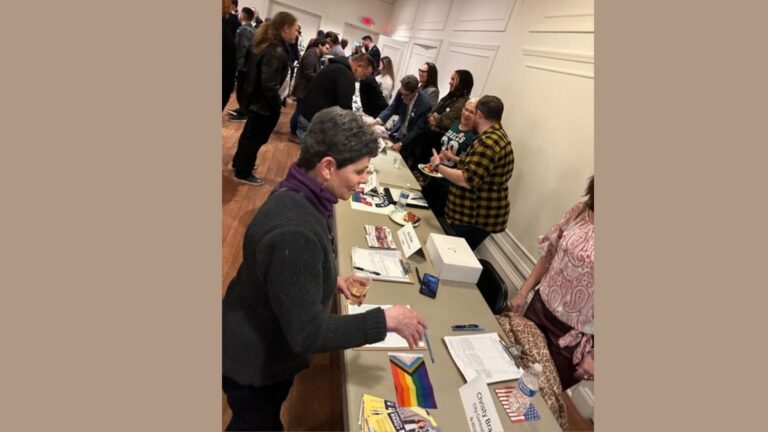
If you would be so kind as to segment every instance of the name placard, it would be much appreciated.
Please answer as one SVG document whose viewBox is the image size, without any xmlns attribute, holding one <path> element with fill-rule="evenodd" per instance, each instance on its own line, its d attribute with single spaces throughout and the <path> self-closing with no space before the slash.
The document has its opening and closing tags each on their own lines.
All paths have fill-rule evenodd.
<svg viewBox="0 0 768 432">
<path fill-rule="evenodd" d="M 503 431 L 500 419 L 495 408 L 494 400 L 482 375 L 478 375 L 459 389 L 460 394 L 465 413 L 469 426 L 469 430 L 473 432 L 499 432 Z"/>
<path fill-rule="evenodd" d="M 414 253 L 419 250 L 422 246 L 416 234 L 413 226 L 408 222 L 404 227 L 397 231 L 397 234 L 402 247 L 403 252 L 406 258 L 410 257 Z"/>
</svg>

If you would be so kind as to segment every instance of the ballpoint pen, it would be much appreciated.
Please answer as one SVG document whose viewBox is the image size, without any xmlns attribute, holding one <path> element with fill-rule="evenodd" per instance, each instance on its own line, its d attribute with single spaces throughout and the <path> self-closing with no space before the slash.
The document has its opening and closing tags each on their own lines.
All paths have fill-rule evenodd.
<svg viewBox="0 0 768 432">
<path fill-rule="evenodd" d="M 374 271 L 365 269 L 357 266 L 353 266 L 353 269 L 356 270 L 371 274 L 372 275 L 381 276 L 381 273 Z"/>
<path fill-rule="evenodd" d="M 421 286 L 422 282 L 422 278 L 419 271 L 418 267 L 415 267 L 416 274 L 418 281 L 418 282 Z"/>
<path fill-rule="evenodd" d="M 431 361 L 433 364 L 435 363 L 431 346 L 430 341 L 429 343 L 428 333 L 426 329 L 424 329 L 424 336 L 425 342 L 427 346 Z"/>
<path fill-rule="evenodd" d="M 456 325 L 452 325 L 451 328 L 454 331 L 475 331 L 484 330 L 477 324 L 458 324 Z"/>
<path fill-rule="evenodd" d="M 453 326 L 451 331 L 461 331 L 478 332 L 485 331 L 485 329 L 481 327 L 469 327 L 457 326 Z"/>
</svg>

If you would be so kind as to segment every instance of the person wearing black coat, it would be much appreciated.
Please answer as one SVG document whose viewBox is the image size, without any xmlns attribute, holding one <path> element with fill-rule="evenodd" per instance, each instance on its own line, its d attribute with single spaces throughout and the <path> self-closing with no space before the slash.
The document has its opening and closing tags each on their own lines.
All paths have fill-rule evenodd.
<svg viewBox="0 0 768 432">
<path fill-rule="evenodd" d="M 248 62 L 243 105 L 240 109 L 247 110 L 248 117 L 238 142 L 238 147 L 233 160 L 233 167 L 235 171 L 235 180 L 251 185 L 257 186 L 263 184 L 263 179 L 253 175 L 258 152 L 261 146 L 267 142 L 279 119 L 282 105 L 280 89 L 287 76 L 289 67 L 288 52 L 288 44 L 295 40 L 298 33 L 298 22 L 295 16 L 287 12 L 279 12 L 268 22 L 264 23 L 256 34 L 252 46 L 252 51 Z"/>
<path fill-rule="evenodd" d="M 362 37 L 362 41 L 366 50 L 366 53 L 373 59 L 374 63 L 374 76 L 378 70 L 380 66 L 381 59 L 381 55 L 380 51 L 373 41 L 373 39 L 370 35 L 366 35 Z"/>
<path fill-rule="evenodd" d="M 231 32 L 230 27 L 227 23 L 227 18 L 225 15 L 222 19 L 222 30 L 223 34 L 222 39 L 223 44 L 222 49 L 222 112 L 226 106 L 234 89 L 236 70 L 236 54 L 235 35 Z"/>
<path fill-rule="evenodd" d="M 379 84 L 373 75 L 360 81 L 359 88 L 360 101 L 362 106 L 363 112 L 369 116 L 375 118 L 379 116 L 381 112 L 387 108 L 388 104 L 384 97 Z"/>
</svg>

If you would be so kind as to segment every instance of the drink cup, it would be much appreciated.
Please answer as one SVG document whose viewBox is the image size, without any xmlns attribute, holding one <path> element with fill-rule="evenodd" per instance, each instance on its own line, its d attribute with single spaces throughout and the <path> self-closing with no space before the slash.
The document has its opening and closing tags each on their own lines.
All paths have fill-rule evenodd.
<svg viewBox="0 0 768 432">
<path fill-rule="evenodd" d="M 396 208 L 399 210 L 405 210 L 407 201 L 409 199 L 410 193 L 406 190 L 402 190 L 400 193 L 399 197 L 396 204 Z"/>
<path fill-rule="evenodd" d="M 361 305 L 363 301 L 363 298 L 367 292 L 371 284 L 372 280 L 370 274 L 359 272 L 354 273 L 354 277 L 349 280 L 347 287 L 352 297 L 347 301 L 351 304 Z"/>
</svg>

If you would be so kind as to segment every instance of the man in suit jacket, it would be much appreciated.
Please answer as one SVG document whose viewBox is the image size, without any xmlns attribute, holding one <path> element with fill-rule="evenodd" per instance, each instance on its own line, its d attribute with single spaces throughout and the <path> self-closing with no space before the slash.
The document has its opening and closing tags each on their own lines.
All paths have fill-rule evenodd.
<svg viewBox="0 0 768 432">
<path fill-rule="evenodd" d="M 418 164 L 425 156 L 427 161 L 430 148 L 423 139 L 428 127 L 427 117 L 431 109 L 431 101 L 426 95 L 418 90 L 419 83 L 417 78 L 413 75 L 407 75 L 400 80 L 401 87 L 390 105 L 375 119 L 368 121 L 369 125 L 384 125 L 393 115 L 398 114 L 398 120 L 390 131 L 390 139 L 394 142 L 392 149 L 400 152 L 410 169 L 415 170 Z"/>
<path fill-rule="evenodd" d="M 366 50 L 366 53 L 373 59 L 374 63 L 374 76 L 380 67 L 381 55 L 380 51 L 373 41 L 372 37 L 370 35 L 366 35 L 362 37 L 362 42 Z"/>
</svg>

